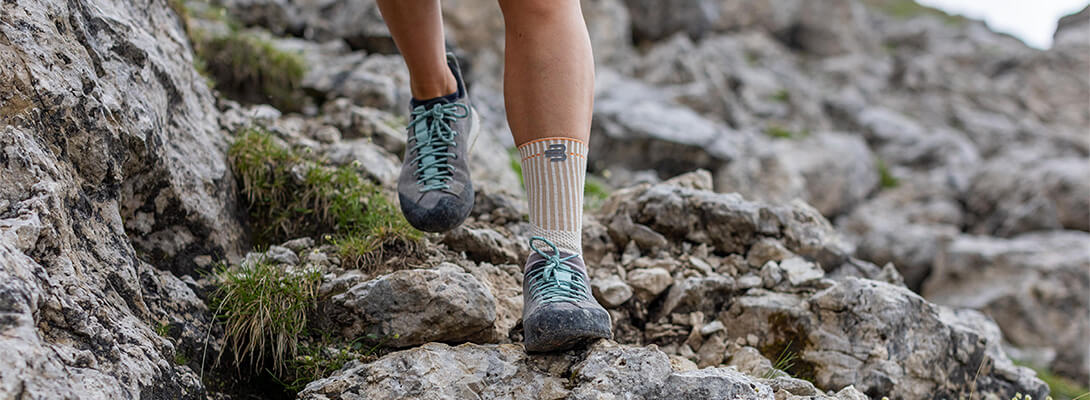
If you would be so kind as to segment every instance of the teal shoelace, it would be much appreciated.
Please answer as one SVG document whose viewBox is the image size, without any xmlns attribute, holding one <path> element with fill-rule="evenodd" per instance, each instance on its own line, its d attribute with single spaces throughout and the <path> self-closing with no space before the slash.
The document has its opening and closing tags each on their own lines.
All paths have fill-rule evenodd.
<svg viewBox="0 0 1090 400">
<path fill-rule="evenodd" d="M 530 272 L 526 278 L 530 281 L 529 290 L 533 300 L 540 303 L 565 302 L 577 302 L 586 299 L 587 291 L 583 276 L 563 262 L 578 257 L 578 253 L 563 258 L 558 248 L 550 241 L 542 237 L 536 236 L 531 238 L 530 246 L 532 250 L 543 257 L 545 265 Z M 548 254 L 534 245 L 538 240 L 550 246 L 554 254 Z"/>
<path fill-rule="evenodd" d="M 457 119 L 464 118 L 469 115 L 469 110 L 466 105 L 458 103 L 436 104 L 430 108 L 419 106 L 412 111 L 412 121 L 408 127 L 414 132 L 415 143 L 410 152 L 416 154 L 411 162 L 417 165 L 415 175 L 421 192 L 426 192 L 434 190 L 444 190 L 449 188 L 449 182 L 453 175 L 454 169 L 449 161 L 458 157 L 450 149 L 457 146 L 455 139 L 458 133 L 452 126 Z"/>
</svg>

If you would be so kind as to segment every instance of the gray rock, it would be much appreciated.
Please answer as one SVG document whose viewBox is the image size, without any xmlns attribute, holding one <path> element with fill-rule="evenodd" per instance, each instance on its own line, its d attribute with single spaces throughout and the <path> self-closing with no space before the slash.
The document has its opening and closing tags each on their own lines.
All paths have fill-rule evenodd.
<svg viewBox="0 0 1090 400">
<path fill-rule="evenodd" d="M 353 338 L 370 335 L 385 339 L 388 345 L 396 347 L 414 346 L 433 341 L 455 342 L 486 338 L 496 320 L 496 298 L 477 278 L 448 263 L 434 270 L 405 270 L 382 276 L 352 287 L 345 292 L 332 297 L 330 318 L 344 337 Z"/>
<path fill-rule="evenodd" d="M 657 268 L 635 269 L 628 272 L 626 281 L 635 290 L 637 297 L 646 302 L 655 298 L 669 287 L 673 282 L 673 278 L 665 268 Z"/>
<path fill-rule="evenodd" d="M 320 0 L 219 0 L 234 16 L 247 25 L 261 25 L 278 34 L 294 34 L 302 36 L 310 40 L 323 42 L 341 38 L 355 48 L 365 49 L 370 52 L 395 53 L 396 49 L 375 1 Z"/>
<path fill-rule="evenodd" d="M 880 393 L 886 396 L 912 398 L 940 395 L 952 397 L 975 381 L 976 393 L 1002 395 L 1018 392 L 1042 398 L 1049 389 L 1029 370 L 1012 364 L 989 332 L 978 327 L 979 322 L 967 324 L 955 314 L 928 302 L 906 289 L 882 283 L 854 278 L 848 278 L 810 296 L 782 294 L 753 289 L 737 299 L 718 318 L 733 321 L 728 333 L 732 338 L 744 338 L 748 335 L 759 335 L 759 347 L 770 347 L 778 350 L 790 345 L 798 355 L 797 366 L 812 372 L 805 376 L 821 388 L 834 388 L 852 385 L 865 392 Z M 981 363 L 987 363 L 989 368 L 981 369 Z M 944 337 L 941 341 L 930 340 L 934 337 Z M 868 315 L 866 319 L 856 317 L 863 314 Z"/>
<path fill-rule="evenodd" d="M 839 265 L 847 256 L 851 249 L 818 212 L 800 201 L 779 205 L 746 201 L 736 194 L 721 194 L 661 184 L 653 186 L 644 185 L 615 192 L 602 207 L 600 213 L 604 215 L 626 214 L 635 222 L 643 224 L 673 240 L 682 240 L 698 243 L 705 243 L 722 252 L 744 254 L 750 246 L 760 238 L 769 236 L 778 237 L 788 250 L 796 254 L 812 258 L 824 265 Z"/>
<path fill-rule="evenodd" d="M 574 352 L 528 356 L 519 345 L 487 345 L 465 344 L 456 347 L 435 343 L 389 354 L 371 363 L 352 362 L 331 376 L 311 383 L 300 393 L 299 398 L 324 400 L 367 398 L 443 399 L 519 399 L 524 398 L 553 399 L 652 398 L 680 394 L 682 399 L 703 399 L 720 395 L 742 399 L 772 399 L 772 392 L 768 387 L 733 370 L 719 368 L 674 372 L 669 358 L 655 347 L 636 347 L 601 341 L 591 346 L 582 357 Z"/>
<path fill-rule="evenodd" d="M 445 233 L 441 241 L 452 250 L 465 253 L 470 259 L 498 264 L 521 264 L 520 254 L 527 253 L 529 249 L 525 249 L 508 237 L 492 229 L 486 228 L 470 228 L 463 225 Z"/>
<path fill-rule="evenodd" d="M 294 265 L 299 264 L 299 258 L 294 250 L 284 247 L 275 245 L 270 247 L 264 254 L 265 257 L 270 260 L 281 264 Z"/>
<path fill-rule="evenodd" d="M 820 266 L 799 257 L 793 257 L 779 263 L 779 268 L 783 271 L 785 279 L 793 286 L 798 286 L 810 281 L 822 278 L 824 273 Z"/>
<path fill-rule="evenodd" d="M 599 75 L 592 134 L 597 139 L 591 143 L 591 154 L 597 154 L 589 161 L 594 168 L 623 167 L 634 170 L 654 168 L 661 174 L 674 175 L 700 168 L 714 170 L 726 161 L 737 157 L 746 138 L 745 134 L 732 131 L 727 127 L 705 118 L 685 107 L 662 99 L 653 88 L 607 71 L 600 71 Z"/>
<path fill-rule="evenodd" d="M 1003 338 L 1015 346 L 1054 348 L 1057 358 L 1051 361 L 1050 369 L 1083 380 L 1090 376 L 1090 308 L 1086 294 L 1090 289 L 1090 234 L 1076 231 L 1056 231 L 1025 234 L 1008 239 L 967 236 L 960 236 L 951 242 L 939 256 L 922 292 L 926 298 L 939 304 L 977 309 L 994 319 L 1003 333 Z"/>
<path fill-rule="evenodd" d="M 789 169 L 798 173 L 805 182 L 804 199 L 827 217 L 832 218 L 848 211 L 863 200 L 879 186 L 879 173 L 875 158 L 861 137 L 839 133 L 821 132 L 799 140 L 780 140 L 775 143 L 776 153 L 782 159 L 781 163 Z M 785 201 L 791 199 L 785 198 L 776 200 Z"/>
<path fill-rule="evenodd" d="M 350 165 L 363 172 L 365 176 L 387 186 L 392 186 L 396 182 L 401 166 L 399 160 L 380 147 L 365 139 L 350 139 L 329 147 L 326 153 L 329 160 L 334 163 L 341 165 Z"/>
<path fill-rule="evenodd" d="M 972 217 L 969 223 L 974 233 L 1010 236 L 1035 230 L 1072 229 L 1090 231 L 1090 180 L 1085 178 L 1090 175 L 1090 165 L 1084 157 L 1063 158 L 1043 160 L 1028 154 L 999 158 L 979 167 L 979 173 L 973 178 L 971 187 L 964 194 L 963 199 Z"/>
<path fill-rule="evenodd" d="M 208 325 L 203 304 L 181 280 L 158 269 L 190 274 L 213 259 L 239 258 L 243 237 L 237 213 L 235 183 L 226 162 L 227 138 L 220 133 L 212 94 L 192 66 L 192 55 L 176 15 L 162 2 L 144 4 L 107 0 L 52 1 L 38 0 L 5 2 L 0 17 L 0 66 L 3 72 L 0 140 L 0 324 L 0 398 L 203 398 L 204 387 L 191 368 L 174 362 L 176 353 L 193 350 L 195 334 Z M 160 337 L 151 326 L 168 325 L 172 338 Z"/>
<path fill-rule="evenodd" d="M 591 283 L 592 291 L 596 299 L 606 308 L 614 308 L 619 306 L 629 300 L 633 295 L 633 288 L 614 275 L 611 275 L 603 279 L 594 279 Z"/>
</svg>

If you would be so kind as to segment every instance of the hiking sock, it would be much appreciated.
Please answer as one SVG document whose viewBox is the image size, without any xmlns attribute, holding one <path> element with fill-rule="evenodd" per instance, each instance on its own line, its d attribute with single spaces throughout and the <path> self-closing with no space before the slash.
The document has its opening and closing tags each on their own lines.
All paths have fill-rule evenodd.
<svg viewBox="0 0 1090 400">
<path fill-rule="evenodd" d="M 519 146 L 524 185 L 526 189 L 529 206 L 529 221 L 532 227 L 530 236 L 539 236 L 549 240 L 559 248 L 570 253 L 582 254 L 581 240 L 584 188 L 588 147 L 586 143 L 576 139 L 561 137 L 552 137 L 530 141 Z"/>
</svg>

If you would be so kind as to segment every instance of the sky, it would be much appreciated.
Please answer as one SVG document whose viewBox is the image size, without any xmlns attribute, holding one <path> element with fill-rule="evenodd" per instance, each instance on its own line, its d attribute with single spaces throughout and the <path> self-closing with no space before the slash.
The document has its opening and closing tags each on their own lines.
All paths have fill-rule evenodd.
<svg viewBox="0 0 1090 400">
<path fill-rule="evenodd" d="M 991 29 L 1010 34 L 1022 40 L 1031 46 L 1043 49 L 1051 47 L 1053 33 L 1060 17 L 1079 11 L 1090 3 L 1086 0 L 917 0 L 919 3 L 941 9 L 947 12 L 985 21 Z"/>
</svg>

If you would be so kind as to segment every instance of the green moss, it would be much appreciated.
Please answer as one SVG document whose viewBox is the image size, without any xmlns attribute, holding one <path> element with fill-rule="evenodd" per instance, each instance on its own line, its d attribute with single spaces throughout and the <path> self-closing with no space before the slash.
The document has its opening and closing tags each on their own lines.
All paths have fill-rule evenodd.
<svg viewBox="0 0 1090 400">
<path fill-rule="evenodd" d="M 385 340 L 372 336 L 362 337 L 348 343 L 327 331 L 311 336 L 309 340 L 301 345 L 299 354 L 287 362 L 287 368 L 280 374 L 274 374 L 273 378 L 287 389 L 293 392 L 301 391 L 308 383 L 327 377 L 344 366 L 348 362 L 354 360 L 367 361 L 375 358 L 375 353 L 384 345 Z"/>
<path fill-rule="evenodd" d="M 770 97 L 771 100 L 782 103 L 788 103 L 790 100 L 790 92 L 785 89 L 781 89 L 772 94 Z"/>
<path fill-rule="evenodd" d="M 338 248 L 344 267 L 362 267 L 378 259 L 387 248 L 414 249 L 422 234 L 411 227 L 394 204 L 381 191 L 379 187 L 366 180 L 351 166 L 331 167 L 307 160 L 301 154 L 276 143 L 269 132 L 257 128 L 249 128 L 242 131 L 228 152 L 232 167 L 240 182 L 245 201 L 250 214 L 251 229 L 258 244 L 270 244 L 301 236 L 324 236 Z"/>
<path fill-rule="evenodd" d="M 864 0 L 866 4 L 870 5 L 881 12 L 896 18 L 907 19 L 922 16 L 931 16 L 939 18 L 949 25 L 958 25 L 966 23 L 967 19 L 963 17 L 950 14 L 938 9 L 922 5 L 913 0 Z"/>
<path fill-rule="evenodd" d="M 299 55 L 279 50 L 270 43 L 252 34 L 233 32 L 225 36 L 214 37 L 195 43 L 197 54 L 204 64 L 208 74 L 214 79 L 216 88 L 228 96 L 244 102 L 257 103 L 267 103 L 286 111 L 298 111 L 304 102 L 301 84 L 305 69 L 303 61 Z"/>
<path fill-rule="evenodd" d="M 189 360 L 187 356 L 183 353 L 180 351 L 176 351 L 174 358 L 174 360 L 175 364 L 180 365 L 187 365 Z"/>
<path fill-rule="evenodd" d="M 784 139 L 802 139 L 809 135 L 809 132 L 803 131 L 796 132 L 782 126 L 774 124 L 770 124 L 765 130 L 764 133 L 770 137 Z"/>
<path fill-rule="evenodd" d="M 224 352 L 229 350 L 233 355 L 235 365 L 240 367 L 247 364 L 255 370 L 267 367 L 278 373 L 284 369 L 286 362 L 296 356 L 300 338 L 306 326 L 308 313 L 312 312 L 317 303 L 317 291 L 322 277 L 318 271 L 299 271 L 288 273 L 270 260 L 258 259 L 238 266 L 222 268 L 216 272 L 216 279 L 219 285 L 213 296 L 213 307 L 219 320 L 225 324 L 225 341 Z"/>
<path fill-rule="evenodd" d="M 879 159 L 877 161 L 877 166 L 880 179 L 880 186 L 885 189 L 889 189 L 897 187 L 900 183 L 899 179 L 892 174 L 888 166 L 883 160 Z"/>
<path fill-rule="evenodd" d="M 158 335 L 162 337 L 169 337 L 170 327 L 171 326 L 167 323 L 160 323 L 156 328 L 155 330 Z"/>
<path fill-rule="evenodd" d="M 1079 398 L 1085 399 L 1090 397 L 1090 389 L 1070 379 L 1057 375 L 1046 368 L 1042 368 L 1031 364 L 1015 360 L 1015 364 L 1033 369 L 1037 373 L 1037 377 L 1046 383 L 1050 389 L 1051 397 L 1057 400 L 1069 400 Z"/>
</svg>

